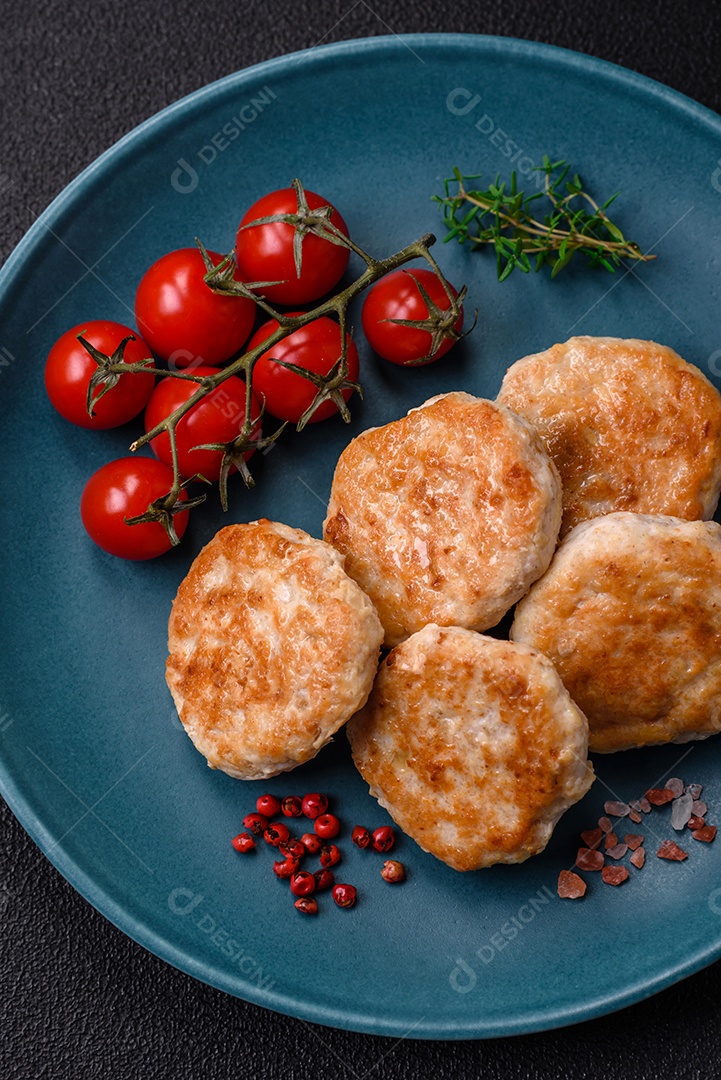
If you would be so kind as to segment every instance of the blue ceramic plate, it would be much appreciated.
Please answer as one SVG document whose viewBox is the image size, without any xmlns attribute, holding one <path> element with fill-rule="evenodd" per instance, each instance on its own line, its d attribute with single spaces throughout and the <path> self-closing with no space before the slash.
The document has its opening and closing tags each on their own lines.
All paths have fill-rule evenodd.
<svg viewBox="0 0 721 1080">
<path fill-rule="evenodd" d="M 547 852 L 522 866 L 458 875 L 403 838 L 398 853 L 411 870 L 406 886 L 390 889 L 378 878 L 379 859 L 346 846 L 344 879 L 357 883 L 363 899 L 349 912 L 326 903 L 319 919 L 301 918 L 271 874 L 267 852 L 242 860 L 228 843 L 262 788 L 208 770 L 179 725 L 164 683 L 166 621 L 174 593 L 195 554 L 222 524 L 267 515 L 319 535 L 334 464 L 349 438 L 369 425 L 390 421 L 432 394 L 457 388 L 493 398 L 509 362 L 577 333 L 652 338 L 670 345 L 715 378 L 721 371 L 721 265 L 715 228 L 721 212 L 721 120 L 661 85 L 602 62 L 541 45 L 501 39 L 442 35 L 352 41 L 271 61 L 208 86 L 143 124 L 84 172 L 38 220 L 2 271 L 1 327 L 5 644 L 2 654 L 0 743 L 3 791 L 20 820 L 55 865 L 91 903 L 142 945 L 200 980 L 273 1009 L 329 1025 L 399 1036 L 465 1038 L 535 1031 L 589 1018 L 641 999 L 715 959 L 721 951 L 718 847 L 694 843 L 686 864 L 651 859 L 621 890 L 597 885 L 582 904 L 555 898 L 557 872 L 572 863 L 577 831 L 597 819 L 607 794 L 631 799 L 670 773 L 704 784 L 710 807 L 721 806 L 721 740 L 598 759 L 595 788 L 562 821 Z M 79 493 L 92 470 L 125 452 L 139 425 L 108 433 L 79 431 L 56 416 L 43 395 L 43 364 L 50 345 L 64 329 L 93 316 L 131 322 L 135 283 L 153 259 L 200 236 L 210 248 L 229 250 L 241 212 L 257 197 L 298 177 L 339 205 L 360 245 L 383 256 L 441 225 L 430 198 L 454 166 L 491 176 L 517 168 L 531 186 L 544 153 L 569 159 L 601 198 L 622 190 L 615 213 L 630 235 L 659 259 L 614 276 L 571 266 L 559 280 L 517 274 L 499 286 L 492 257 L 451 245 L 435 249 L 452 281 L 469 283 L 469 306 L 479 308 L 479 326 L 445 363 L 403 371 L 363 355 L 365 400 L 356 404 L 350 428 L 335 420 L 284 440 L 256 465 L 257 488 L 250 494 L 236 483 L 228 516 L 211 503 L 194 517 L 181 549 L 155 562 L 134 565 L 106 556 L 86 539 L 78 516 Z M 265 786 L 276 792 L 322 789 L 337 799 L 346 822 L 387 822 L 356 772 L 343 734 L 314 763 Z M 660 814 L 648 825 L 669 832 Z"/>
</svg>

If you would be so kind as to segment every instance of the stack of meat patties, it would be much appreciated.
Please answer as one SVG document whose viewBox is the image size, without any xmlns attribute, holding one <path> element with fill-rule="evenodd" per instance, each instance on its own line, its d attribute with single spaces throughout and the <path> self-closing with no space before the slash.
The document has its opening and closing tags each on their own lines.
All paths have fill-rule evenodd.
<svg viewBox="0 0 721 1080">
<path fill-rule="evenodd" d="M 459 871 L 522 861 L 544 848 L 560 815 L 586 793 L 594 778 L 587 754 L 704 737 L 721 730 L 721 527 L 711 522 L 721 490 L 721 396 L 704 375 L 666 347 L 647 341 L 580 337 L 518 361 L 508 370 L 495 403 L 458 391 L 432 399 L 399 420 L 361 433 L 343 452 L 336 467 L 322 542 L 282 524 L 263 521 L 226 527 L 203 549 L 179 589 L 170 619 L 168 682 L 187 732 L 211 765 L 245 780 L 271 776 L 309 760 L 345 722 L 356 764 L 378 801 L 419 845 Z M 485 634 L 517 604 L 509 640 Z M 377 668 L 381 646 L 390 650 Z"/>
</svg>

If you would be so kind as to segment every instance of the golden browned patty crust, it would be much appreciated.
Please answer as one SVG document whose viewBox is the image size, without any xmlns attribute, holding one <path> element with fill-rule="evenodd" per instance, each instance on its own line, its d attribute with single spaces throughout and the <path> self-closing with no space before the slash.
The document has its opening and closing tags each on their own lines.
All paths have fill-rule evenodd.
<svg viewBox="0 0 721 1080">
<path fill-rule="evenodd" d="M 591 750 L 606 752 L 669 742 L 684 742 L 705 737 L 721 730 L 721 527 L 715 523 L 620 512 L 578 525 L 562 542 L 547 573 L 516 608 L 511 638 L 535 646 L 553 660 L 569 693 L 588 717 Z"/>
<path fill-rule="evenodd" d="M 344 449 L 336 467 L 323 536 L 346 557 L 346 569 L 376 605 L 388 646 L 394 646 L 429 622 L 481 630 L 494 626 L 547 567 L 555 547 L 560 522 L 561 498 L 559 477 L 541 441 L 528 423 L 497 404 L 458 391 L 431 400 L 397 421 L 363 432 Z"/>
<path fill-rule="evenodd" d="M 223 527 L 195 559 L 175 598 L 169 623 L 169 653 L 165 675 L 185 729 L 210 766 L 242 779 L 266 778 L 290 769 L 313 757 L 368 697 L 377 667 L 383 632 L 371 602 L 343 569 L 343 559 L 331 546 L 300 531 L 266 520 Z"/>
<path fill-rule="evenodd" d="M 682 359 L 671 349 L 653 342 L 631 339 L 576 337 L 540 353 L 523 358 L 508 369 L 497 400 L 526 417 L 539 432 L 554 459 L 563 483 L 563 535 L 581 521 L 617 511 L 670 515 L 690 520 L 713 518 L 721 488 L 721 395 L 700 370 Z"/>
<path fill-rule="evenodd" d="M 559 815 L 584 795 L 595 777 L 587 757 L 588 731 L 586 719 L 570 698 L 551 662 L 534 649 L 453 627 L 443 628 L 430 624 L 393 650 L 382 664 L 370 699 L 347 727 L 355 762 L 377 800 L 419 845 L 455 869 L 465 871 L 502 863 L 521 862 L 545 848 Z"/>
</svg>

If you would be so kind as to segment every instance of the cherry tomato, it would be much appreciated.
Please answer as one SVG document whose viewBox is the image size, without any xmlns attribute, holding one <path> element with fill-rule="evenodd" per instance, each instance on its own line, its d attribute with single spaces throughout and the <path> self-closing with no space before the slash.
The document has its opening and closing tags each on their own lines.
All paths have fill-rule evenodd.
<svg viewBox="0 0 721 1080">
<path fill-rule="evenodd" d="M 128 341 L 123 354 L 124 363 L 134 363 L 151 358 L 151 351 L 137 332 L 121 324 L 107 320 L 93 320 L 79 325 L 67 331 L 56 341 L 49 353 L 45 369 L 45 387 L 52 405 L 64 418 L 81 427 L 92 429 L 108 429 L 126 423 L 143 410 L 152 392 L 156 377 L 149 373 L 135 373 L 121 376 L 119 380 L 93 407 L 94 416 L 90 416 L 85 408 L 89 382 L 98 365 L 77 338 L 80 334 L 99 351 L 111 357 L 123 339 L 131 337 L 135 340 Z M 94 390 L 94 397 L 100 393 L 101 385 Z"/>
<path fill-rule="evenodd" d="M 90 538 L 107 553 L 127 559 L 138 560 L 154 558 L 171 549 L 171 542 L 162 524 L 157 521 L 128 526 L 124 519 L 144 514 L 150 503 L 170 492 L 173 481 L 173 471 L 163 463 L 149 457 L 127 457 L 112 461 L 96 471 L 87 482 L 82 494 L 80 507 L 82 522 Z M 189 516 L 186 511 L 174 514 L 173 523 L 179 539 L 186 530 Z M 187 491 L 181 490 L 178 497 L 179 501 L 187 501 Z"/>
<path fill-rule="evenodd" d="M 278 360 L 293 364 L 320 375 L 327 375 L 340 357 L 341 349 L 340 327 L 333 319 L 321 317 L 288 335 L 260 357 L 253 370 L 253 389 L 271 415 L 282 420 L 297 422 L 316 397 L 317 389 L 312 382 L 274 362 Z M 255 333 L 248 344 L 248 351 L 262 344 L 278 327 L 278 322 L 273 319 L 262 325 Z M 355 382 L 358 378 L 359 362 L 357 349 L 350 335 L 346 335 L 349 342 L 347 352 L 348 379 Z M 322 403 L 310 418 L 309 423 L 324 420 L 339 411 L 335 402 L 329 400 Z M 350 387 L 341 391 L 346 402 L 353 392 Z"/>
<path fill-rule="evenodd" d="M 331 290 L 343 275 L 349 260 L 349 249 L 308 232 L 302 240 L 301 274 L 297 276 L 294 258 L 294 226 L 285 222 L 275 222 L 252 226 L 252 222 L 260 218 L 281 214 L 294 214 L 298 208 L 298 198 L 293 187 L 272 192 L 255 202 L 241 219 L 236 240 L 236 259 L 241 279 L 247 282 L 262 281 L 283 282 L 257 290 L 271 302 L 290 305 L 304 304 L 317 300 Z M 304 191 L 310 211 L 331 205 L 332 212 L 330 221 L 347 236 L 347 225 L 339 212 L 323 197 L 310 191 Z"/>
<path fill-rule="evenodd" d="M 135 303 L 136 320 L 153 351 L 180 369 L 199 364 L 220 365 L 238 352 L 248 338 L 254 324 L 256 308 L 254 302 L 243 297 L 215 294 L 203 281 L 206 269 L 201 253 L 197 248 L 185 248 L 168 253 L 156 261 L 145 273 L 138 287 Z M 208 253 L 216 264 L 223 257 L 212 251 Z"/>
<path fill-rule="evenodd" d="M 219 479 L 223 455 L 221 451 L 192 449 L 200 444 L 229 442 L 241 431 L 245 415 L 246 387 L 243 379 L 230 375 L 224 382 L 200 401 L 179 422 L 176 429 L 179 468 L 182 477 L 189 478 L 199 473 L 210 481 Z M 145 429 L 147 433 L 193 395 L 198 388 L 198 383 L 170 376 L 159 381 L 148 403 L 145 414 Z M 157 457 L 168 465 L 173 465 L 169 436 L 164 432 L 154 438 L 150 444 Z M 194 369 L 192 374 L 202 376 L 217 374 L 220 369 L 201 366 Z M 254 420 L 260 417 L 260 407 L 254 394 L 251 414 Z M 244 455 L 246 460 L 253 454 L 251 450 Z M 261 433 L 258 425 L 257 436 Z"/>
<path fill-rule="evenodd" d="M 443 286 L 436 274 L 430 269 L 399 269 L 380 279 L 368 292 L 362 310 L 362 327 L 369 344 L 383 358 L 395 364 L 401 365 L 415 362 L 429 356 L 432 345 L 432 336 L 428 330 L 399 325 L 389 320 L 403 320 L 422 321 L 428 318 L 428 306 L 418 287 L 419 281 L 432 301 L 442 311 L 448 311 L 450 302 Z M 455 343 L 456 338 L 452 336 L 444 338 L 432 357 L 433 362 L 449 351 Z M 454 333 L 460 333 L 463 323 L 462 310 L 452 329 Z M 452 295 L 457 296 L 456 290 L 451 286 Z"/>
</svg>

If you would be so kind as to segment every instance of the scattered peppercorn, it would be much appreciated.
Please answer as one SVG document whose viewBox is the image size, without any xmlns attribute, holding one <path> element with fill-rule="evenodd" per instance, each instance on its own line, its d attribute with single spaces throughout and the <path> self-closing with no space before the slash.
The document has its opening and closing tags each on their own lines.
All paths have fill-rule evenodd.
<svg viewBox="0 0 721 1080">
<path fill-rule="evenodd" d="M 332 871 L 328 869 L 320 869 L 315 872 L 314 875 L 316 882 L 316 890 L 319 891 L 325 890 L 333 885 L 336 880 Z"/>
<path fill-rule="evenodd" d="M 318 914 L 318 904 L 314 897 L 305 897 L 305 896 L 296 900 L 294 903 L 295 908 L 306 914 Z"/>
<path fill-rule="evenodd" d="M 339 907 L 348 908 L 354 906 L 357 896 L 357 891 L 354 886 L 347 884 L 337 884 L 333 886 L 332 893 L 333 899 Z"/>
<path fill-rule="evenodd" d="M 232 846 L 241 853 L 256 849 L 255 836 L 262 836 L 266 843 L 277 850 L 281 858 L 273 861 L 273 871 L 278 878 L 288 880 L 291 894 L 297 897 L 293 905 L 304 914 L 317 914 L 319 908 L 313 893 L 330 889 L 335 903 L 340 907 L 352 907 L 357 899 L 357 888 L 347 883 L 336 884 L 332 868 L 343 859 L 337 844 L 327 842 L 339 834 L 342 824 L 337 816 L 328 812 L 329 799 L 325 794 L 314 792 L 303 796 L 289 795 L 279 798 L 268 793 L 256 798 L 256 812 L 248 813 L 243 820 L 245 831 L 232 839 Z M 396 838 L 393 828 L 386 825 L 371 831 L 357 824 L 352 831 L 351 841 L 360 849 L 371 848 L 380 852 L 387 852 L 394 846 Z M 404 865 L 396 860 L 386 860 L 380 872 L 387 883 L 401 883 L 406 877 Z M 281 813 L 286 818 L 306 817 L 313 822 L 313 832 L 305 832 L 297 839 L 283 821 L 274 820 Z M 300 869 L 301 860 L 310 855 L 317 855 L 321 866 L 316 872 Z"/>
<path fill-rule="evenodd" d="M 290 879 L 290 889 L 293 894 L 297 896 L 307 896 L 315 892 L 317 883 L 314 875 L 306 871 L 298 871 L 293 874 Z"/>
<path fill-rule="evenodd" d="M 404 865 L 398 861 L 392 860 L 386 860 L 380 872 L 383 879 L 389 883 L 402 883 L 406 878 Z"/>
<path fill-rule="evenodd" d="M 302 804 L 300 799 L 296 796 L 288 796 L 283 799 L 281 805 L 281 809 L 284 816 L 293 818 L 296 817 L 300 817 L 302 813 Z"/>
<path fill-rule="evenodd" d="M 322 868 L 329 868 L 340 863 L 342 856 L 340 850 L 336 845 L 332 844 L 323 847 L 320 853 L 319 859 Z"/>
<path fill-rule="evenodd" d="M 264 815 L 256 813 L 247 814 L 243 821 L 243 827 L 255 835 L 260 837 L 269 823 L 269 819 Z"/>
<path fill-rule="evenodd" d="M 301 838 L 301 842 L 308 854 L 317 854 L 321 849 L 323 845 L 322 839 L 314 833 L 304 833 Z"/>
<path fill-rule="evenodd" d="M 358 825 L 353 828 L 351 836 L 351 840 L 358 848 L 363 849 L 367 848 L 371 843 L 371 835 L 368 829 L 360 825 Z"/>
<path fill-rule="evenodd" d="M 289 840 L 278 845 L 278 849 L 280 854 L 287 858 L 292 858 L 299 859 L 303 857 L 307 854 L 306 846 L 300 841 L 290 836 Z"/>
<path fill-rule="evenodd" d="M 281 822 L 273 822 L 263 831 L 263 837 L 266 842 L 272 846 L 278 847 L 282 843 L 286 843 L 290 837 L 290 832 L 287 826 Z"/>
<path fill-rule="evenodd" d="M 325 813 L 328 807 L 328 798 L 324 794 L 316 793 L 305 794 L 302 800 L 302 813 L 309 819 L 314 820 L 321 815 Z"/>
<path fill-rule="evenodd" d="M 246 853 L 255 849 L 256 845 L 254 839 L 246 831 L 237 835 L 231 842 L 236 851 L 243 853 Z"/>
<path fill-rule="evenodd" d="M 299 870 L 299 859 L 289 858 L 273 862 L 273 870 L 277 877 L 283 879 L 288 879 Z"/>
<path fill-rule="evenodd" d="M 372 837 L 372 845 L 375 851 L 386 852 L 392 849 L 395 843 L 395 833 L 391 826 L 383 826 L 374 830 Z"/>
<path fill-rule="evenodd" d="M 317 835 L 323 839 L 331 839 L 338 835 L 340 828 L 340 821 L 334 814 L 325 813 L 314 819 L 314 829 Z"/>
<path fill-rule="evenodd" d="M 264 794 L 257 799 L 256 804 L 256 808 L 259 813 L 264 815 L 269 819 L 281 812 L 281 803 L 275 796 L 268 794 Z"/>
</svg>

